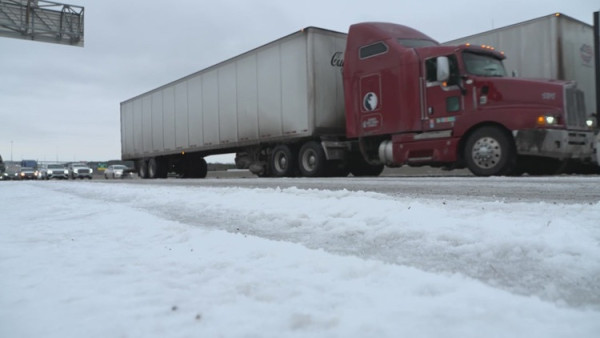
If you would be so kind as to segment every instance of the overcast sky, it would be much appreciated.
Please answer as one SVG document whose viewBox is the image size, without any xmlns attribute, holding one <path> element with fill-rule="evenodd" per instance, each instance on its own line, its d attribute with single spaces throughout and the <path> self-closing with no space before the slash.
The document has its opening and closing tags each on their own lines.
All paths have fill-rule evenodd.
<svg viewBox="0 0 600 338">
<path fill-rule="evenodd" d="M 242 0 L 197 1 L 192 0 L 151 1 L 145 0 L 71 0 L 66 3 L 85 7 L 85 48 L 0 37 L 0 154 L 5 159 L 19 161 L 24 158 L 45 161 L 69 161 L 78 160 L 103 161 L 120 158 L 120 102 L 308 26 L 314 26 L 344 32 L 353 23 L 365 21 L 382 21 L 399 23 L 418 29 L 441 42 L 559 12 L 589 24 L 593 23 L 593 12 L 600 10 L 599 0 L 472 1 L 460 0 L 451 1 L 375 0 L 363 1 L 341 0 L 318 1 Z"/>
</svg>

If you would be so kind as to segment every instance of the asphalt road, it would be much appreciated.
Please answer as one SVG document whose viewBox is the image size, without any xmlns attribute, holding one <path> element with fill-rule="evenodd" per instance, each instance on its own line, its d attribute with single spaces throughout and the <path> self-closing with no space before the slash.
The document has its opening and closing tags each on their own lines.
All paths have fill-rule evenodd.
<svg viewBox="0 0 600 338">
<path fill-rule="evenodd" d="M 529 203 L 536 202 L 580 204 L 594 204 L 600 202 L 600 175 L 573 175 L 534 177 L 475 177 L 466 171 L 442 171 L 432 168 L 402 168 L 400 169 L 387 169 L 381 177 L 311 178 L 258 178 L 245 171 L 209 172 L 207 179 L 178 179 L 174 178 L 154 180 L 128 179 L 124 180 L 112 180 L 96 179 L 95 182 L 108 182 L 118 184 L 136 184 L 179 185 L 202 187 L 284 188 L 342 190 L 375 192 L 400 197 L 436 199 L 447 200 L 472 198 L 485 201 L 498 201 L 510 203 L 524 202 Z"/>
</svg>

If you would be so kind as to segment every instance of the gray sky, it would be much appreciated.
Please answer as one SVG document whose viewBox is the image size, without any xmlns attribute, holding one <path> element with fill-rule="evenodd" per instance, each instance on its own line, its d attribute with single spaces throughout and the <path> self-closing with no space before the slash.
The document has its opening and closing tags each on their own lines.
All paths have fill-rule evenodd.
<svg viewBox="0 0 600 338">
<path fill-rule="evenodd" d="M 323 1 L 237 0 L 202 1 L 192 0 L 152 1 L 146 0 L 70 0 L 66 3 L 85 7 L 85 48 L 75 47 L 0 37 L 0 153 L 6 161 L 11 159 L 11 140 L 13 160 L 36 159 L 41 161 L 108 160 L 120 158 L 120 102 L 308 26 L 314 26 L 344 32 L 353 23 L 365 21 L 380 21 L 393 22 L 413 27 L 441 42 L 559 12 L 592 25 L 594 11 L 600 10 L 598 0 L 554 0 L 454 1 L 372 0 L 368 1 L 336 0 Z"/>
</svg>

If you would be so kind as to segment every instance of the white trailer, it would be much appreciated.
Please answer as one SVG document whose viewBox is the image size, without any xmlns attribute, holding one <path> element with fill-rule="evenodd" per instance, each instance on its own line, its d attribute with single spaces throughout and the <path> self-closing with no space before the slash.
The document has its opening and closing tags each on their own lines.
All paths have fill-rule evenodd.
<svg viewBox="0 0 600 338">
<path fill-rule="evenodd" d="M 468 43 L 475 45 L 487 45 L 504 52 L 507 57 L 504 63 L 508 73 L 513 72 L 514 76 L 529 78 L 545 78 L 576 81 L 577 87 L 584 92 L 585 98 L 586 111 L 591 114 L 596 111 L 595 67 L 594 62 L 594 41 L 593 26 L 559 13 L 539 18 L 465 37 L 446 42 L 445 45 L 458 45 Z"/>
<path fill-rule="evenodd" d="M 346 34 L 310 27 L 128 100 L 121 103 L 121 128 L 122 160 L 135 160 L 137 172 L 143 177 L 166 177 L 169 171 L 189 177 L 205 177 L 207 164 L 202 157 L 215 154 L 237 153 L 236 162 L 240 168 L 249 168 L 258 175 L 293 176 L 292 169 L 299 167 L 288 163 L 297 160 L 296 153 L 306 160 L 303 176 L 322 175 L 323 166 L 314 169 L 311 165 L 314 156 L 324 157 L 331 162 L 336 159 L 336 145 L 347 148 L 348 142 L 341 142 L 345 135 L 344 92 L 340 65 L 334 62 L 334 57 L 345 50 Z M 308 152 L 302 157 L 302 151 Z"/>
</svg>

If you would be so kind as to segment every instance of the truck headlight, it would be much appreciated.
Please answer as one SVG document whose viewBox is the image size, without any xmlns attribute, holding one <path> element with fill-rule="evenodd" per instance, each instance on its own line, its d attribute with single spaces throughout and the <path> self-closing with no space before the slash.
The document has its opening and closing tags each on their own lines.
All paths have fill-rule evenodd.
<svg viewBox="0 0 600 338">
<path fill-rule="evenodd" d="M 558 124 L 558 118 L 552 115 L 541 115 L 537 117 L 537 123 L 538 125 L 549 126 L 553 126 Z"/>
<path fill-rule="evenodd" d="M 590 118 L 586 119 L 586 126 L 590 128 L 592 128 L 596 127 L 596 119 L 594 118 Z"/>
</svg>

